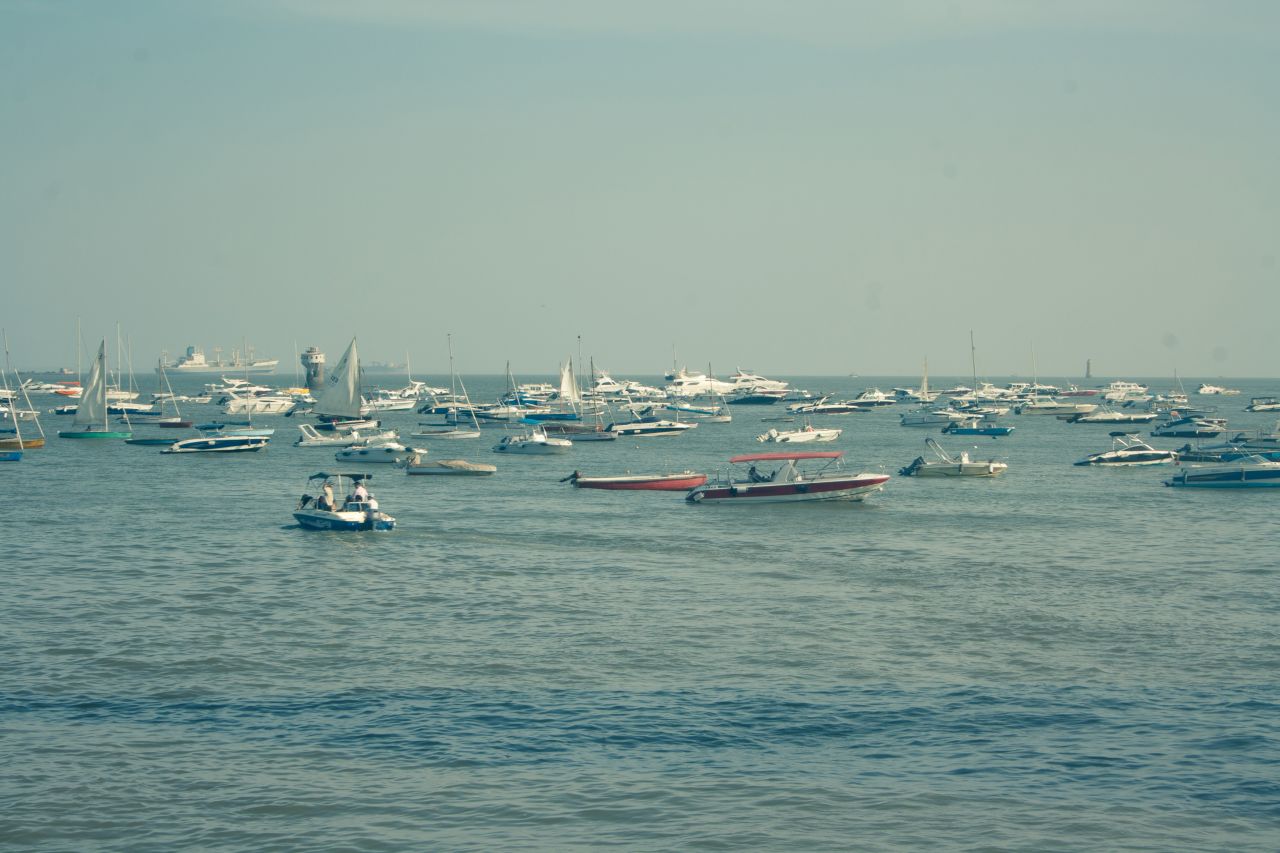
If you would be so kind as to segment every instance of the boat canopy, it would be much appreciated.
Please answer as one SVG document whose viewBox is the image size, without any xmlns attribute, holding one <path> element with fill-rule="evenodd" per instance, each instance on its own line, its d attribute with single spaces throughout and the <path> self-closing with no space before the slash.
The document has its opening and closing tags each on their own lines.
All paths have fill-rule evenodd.
<svg viewBox="0 0 1280 853">
<path fill-rule="evenodd" d="M 775 452 L 748 454 L 733 457 L 728 461 L 735 464 L 739 463 L 763 461 L 778 461 L 812 459 L 835 459 L 844 456 L 844 451 L 807 451 L 805 452 Z"/>
<path fill-rule="evenodd" d="M 355 481 L 372 479 L 373 475 L 371 473 L 339 471 L 341 472 L 321 472 L 314 474 L 307 479 L 310 480 L 327 479 L 331 477 L 340 477 L 349 479 Z"/>
</svg>

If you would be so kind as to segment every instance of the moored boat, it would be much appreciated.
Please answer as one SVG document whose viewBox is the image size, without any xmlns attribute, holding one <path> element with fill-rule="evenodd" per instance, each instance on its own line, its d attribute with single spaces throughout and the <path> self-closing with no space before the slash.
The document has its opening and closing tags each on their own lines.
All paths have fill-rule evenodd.
<svg viewBox="0 0 1280 853">
<path fill-rule="evenodd" d="M 1233 461 L 1217 465 L 1197 466 L 1185 466 L 1164 483 L 1172 487 L 1222 488 L 1280 488 L 1280 462 L 1266 459 L 1259 456 L 1249 456 Z"/>
<path fill-rule="evenodd" d="M 925 442 L 936 458 L 930 459 L 920 456 L 898 472 L 902 476 L 939 477 L 993 477 L 1004 473 L 1008 466 L 1005 462 L 993 459 L 983 460 L 972 460 L 967 450 L 960 453 L 959 457 L 954 457 L 948 453 L 932 438 L 926 438 Z"/>
<path fill-rule="evenodd" d="M 258 451 L 266 447 L 270 439 L 268 436 L 238 435 L 210 435 L 206 436 L 176 441 L 161 453 L 233 452 L 249 452 Z"/>
<path fill-rule="evenodd" d="M 608 476 L 583 476 L 576 470 L 560 482 L 569 482 L 576 487 L 609 490 L 685 491 L 703 485 L 707 480 L 707 475 L 687 470 L 682 472 L 659 474 L 631 474 Z"/>
<path fill-rule="evenodd" d="M 729 475 L 695 488 L 685 498 L 692 503 L 733 503 L 756 504 L 840 500 L 859 501 L 881 489 L 890 478 L 887 474 L 848 471 L 840 464 L 844 451 L 809 451 L 748 454 L 733 457 L 728 461 L 734 465 L 751 465 L 741 478 Z M 757 467 L 762 463 L 771 469 L 767 474 Z"/>
<path fill-rule="evenodd" d="M 1095 452 L 1074 463 L 1077 466 L 1106 466 L 1117 467 L 1142 466 L 1174 463 L 1178 458 L 1177 451 L 1156 449 L 1133 434 L 1121 432 L 1111 433 L 1113 445 L 1110 450 Z"/>
</svg>

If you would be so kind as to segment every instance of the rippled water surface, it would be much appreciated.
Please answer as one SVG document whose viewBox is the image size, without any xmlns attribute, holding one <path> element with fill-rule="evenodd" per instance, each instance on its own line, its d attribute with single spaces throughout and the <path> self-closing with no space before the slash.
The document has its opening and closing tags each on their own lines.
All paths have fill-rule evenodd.
<svg viewBox="0 0 1280 853">
<path fill-rule="evenodd" d="M 555 848 L 710 849 L 1274 849 L 1280 845 L 1276 519 L 1280 493 L 1175 491 L 1160 484 L 1168 469 L 1086 470 L 1069 463 L 1109 444 L 1106 427 L 1069 426 L 1052 418 L 1010 417 L 1015 433 L 972 452 L 1008 461 L 1009 474 L 992 482 L 895 479 L 867 503 L 742 508 L 686 505 L 680 495 L 578 491 L 557 481 L 575 468 L 587 473 L 720 468 L 731 454 L 766 449 L 753 440 L 772 411 L 738 406 L 732 425 L 704 425 L 684 436 L 577 445 L 568 458 L 508 458 L 488 452 L 493 440 L 430 444 L 431 453 L 497 463 L 491 479 L 408 477 L 389 467 L 374 478 L 374 493 L 400 523 L 392 534 L 314 534 L 297 529 L 290 515 L 307 474 L 335 465 L 331 449 L 295 449 L 296 420 L 268 418 L 281 431 L 263 454 L 163 456 L 154 448 L 59 440 L 0 470 L 11 503 L 0 528 L 6 579 L 0 602 L 0 763 L 0 842 L 18 848 L 71 850 L 268 849 L 346 850 Z M 898 427 L 898 409 L 828 419 L 853 464 L 892 473 L 923 451 L 924 430 Z M 1275 418 L 1241 412 L 1250 394 L 1276 393 L 1280 381 L 1233 382 L 1245 395 L 1217 401 L 1234 427 L 1270 426 Z M 798 379 L 798 385 L 849 394 L 881 379 Z M 501 382 L 475 379 L 472 396 L 491 397 Z M 387 422 L 411 430 L 418 416 L 400 413 Z"/>
</svg>

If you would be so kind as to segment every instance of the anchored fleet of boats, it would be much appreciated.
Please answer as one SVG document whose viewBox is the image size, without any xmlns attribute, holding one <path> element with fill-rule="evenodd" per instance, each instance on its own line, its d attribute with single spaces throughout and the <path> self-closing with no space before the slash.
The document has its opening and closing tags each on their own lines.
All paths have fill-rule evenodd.
<svg viewBox="0 0 1280 853">
<path fill-rule="evenodd" d="M 13 426 L 0 430 L 0 461 L 21 461 L 23 451 L 45 445 L 32 393 L 74 398 L 76 403 L 52 410 L 71 415 L 71 428 L 58 431 L 59 438 L 113 440 L 161 447 L 165 454 L 255 452 L 267 448 L 277 427 L 253 423 L 253 416 L 302 417 L 295 448 L 333 448 L 341 470 L 314 474 L 294 515 L 302 528 L 333 531 L 388 531 L 397 523 L 372 497 L 367 464 L 392 465 L 411 476 L 492 477 L 496 465 L 467 458 L 433 459 L 424 447 L 403 443 L 397 430 L 383 428 L 373 415 L 412 410 L 441 420 L 421 421 L 411 440 L 476 439 L 487 430 L 502 430 L 490 451 L 508 456 L 571 454 L 576 443 L 679 436 L 700 426 L 732 422 L 727 404 L 748 409 L 787 401 L 785 416 L 763 416 L 760 421 L 804 421 L 792 429 L 770 428 L 754 438 L 774 445 L 837 442 L 845 430 L 811 420 L 861 414 L 898 405 L 915 406 L 898 417 L 902 427 L 933 429 L 952 437 L 1006 438 L 1015 430 L 1002 419 L 1008 415 L 1051 415 L 1070 424 L 1149 425 L 1152 437 L 1198 440 L 1176 449 L 1154 447 L 1127 429 L 1111 433 L 1112 447 L 1095 450 L 1074 464 L 1089 467 L 1130 467 L 1177 463 L 1178 471 L 1163 482 L 1176 488 L 1280 488 L 1280 430 L 1244 432 L 1213 446 L 1202 442 L 1226 433 L 1227 423 L 1211 405 L 1192 405 L 1180 387 L 1152 395 L 1145 385 L 1117 380 L 1102 388 L 1055 387 L 1033 382 L 1000 387 L 980 381 L 942 391 L 929 390 L 927 362 L 919 388 L 867 389 L 845 400 L 811 394 L 740 368 L 727 379 L 674 366 L 664 387 L 619 379 L 592 365 L 589 383 L 580 384 L 571 358 L 560 365 L 560 383 L 517 383 L 508 370 L 508 389 L 493 403 L 473 402 L 454 366 L 452 339 L 449 343 L 449 388 L 434 388 L 411 378 L 403 388 L 364 392 L 357 344 L 354 337 L 332 371 L 322 376 L 323 355 L 313 348 L 304 358 L 310 387 L 282 389 L 252 385 L 248 375 L 272 373 L 278 362 L 234 351 L 230 360 L 208 360 L 197 346 L 171 364 L 161 360 L 156 369 L 161 386 L 150 403 L 132 403 L 139 393 L 111 380 L 104 339 L 99 345 L 84 383 L 8 382 L 7 345 L 0 418 Z M 743 505 L 865 499 L 883 490 L 891 477 L 886 472 L 845 468 L 843 450 L 785 451 L 733 455 L 726 470 L 714 475 L 694 471 L 573 473 L 561 481 L 587 490 L 684 492 L 689 503 Z M 897 471 L 903 477 L 992 479 L 1010 470 L 1005 460 L 980 457 L 967 448 L 948 451 L 930 436 L 925 453 Z M 226 374 L 199 396 L 179 396 L 167 385 L 169 374 Z M 243 421 L 195 423 L 182 417 L 177 404 L 221 405 L 223 414 L 247 418 Z M 1252 396 L 1246 412 L 1280 411 L 1276 396 Z M 1205 382 L 1196 393 L 1220 398 L 1240 392 Z M 134 425 L 163 431 L 135 436 Z M 189 430 L 187 437 L 163 434 L 176 428 Z"/>
</svg>

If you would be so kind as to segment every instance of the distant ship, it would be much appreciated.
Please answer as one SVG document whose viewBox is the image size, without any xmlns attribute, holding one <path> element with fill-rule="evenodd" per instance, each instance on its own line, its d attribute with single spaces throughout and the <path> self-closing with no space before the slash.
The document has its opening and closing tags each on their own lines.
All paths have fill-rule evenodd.
<svg viewBox="0 0 1280 853">
<path fill-rule="evenodd" d="M 250 349 L 247 359 L 234 349 L 230 360 L 224 361 L 221 357 L 221 348 L 215 348 L 215 359 L 211 361 L 207 360 L 202 350 L 194 346 L 188 346 L 185 355 L 179 357 L 175 363 L 163 365 L 166 372 L 185 374 L 256 373 L 260 374 L 273 373 L 278 365 L 278 359 L 253 359 L 253 354 Z M 157 373 L 162 368 L 156 367 Z"/>
</svg>

